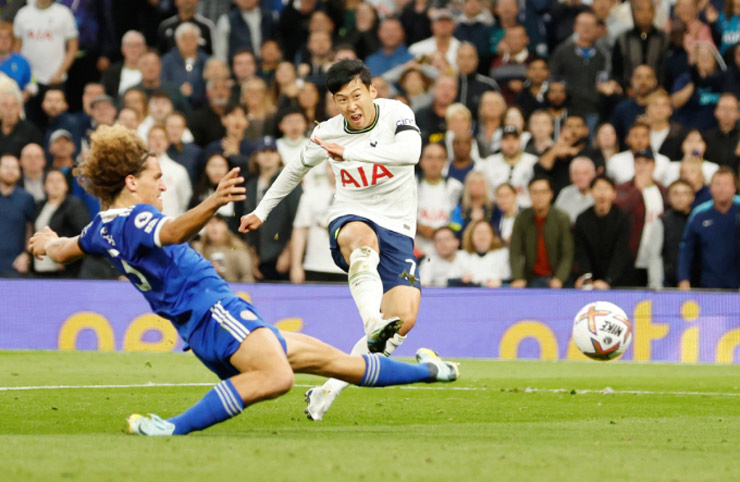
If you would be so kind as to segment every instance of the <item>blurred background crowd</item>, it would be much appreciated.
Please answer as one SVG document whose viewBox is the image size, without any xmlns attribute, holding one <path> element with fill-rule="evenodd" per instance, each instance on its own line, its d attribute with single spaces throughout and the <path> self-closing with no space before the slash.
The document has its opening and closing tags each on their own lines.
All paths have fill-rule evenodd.
<svg viewBox="0 0 740 482">
<path fill-rule="evenodd" d="M 102 207 L 76 181 L 72 167 L 84 157 L 96 126 L 118 123 L 138 132 L 159 160 L 168 189 L 163 196 L 165 214 L 178 215 L 207 197 L 230 167 L 242 167 L 248 194 L 246 202 L 224 206 L 193 243 L 227 281 L 341 281 L 347 278 L 331 261 L 324 216 L 336 184 L 329 165 L 317 166 L 257 231 L 244 236 L 236 232 L 240 216 L 254 209 L 285 163 L 295 162 L 315 123 L 338 114 L 324 86 L 326 71 L 337 59 L 360 58 L 369 66 L 379 96 L 404 101 L 415 111 L 424 146 L 418 169 L 419 207 L 416 246 L 423 283 L 434 286 L 533 287 L 599 289 L 618 287 L 740 289 L 740 201 L 735 198 L 740 157 L 740 47 L 740 0 L 206 0 L 0 0 L 0 276 L 103 279 L 117 277 L 105 260 L 92 258 L 67 266 L 31 258 L 24 248 L 30 232 L 49 226 L 61 235 L 75 236 Z"/>
</svg>

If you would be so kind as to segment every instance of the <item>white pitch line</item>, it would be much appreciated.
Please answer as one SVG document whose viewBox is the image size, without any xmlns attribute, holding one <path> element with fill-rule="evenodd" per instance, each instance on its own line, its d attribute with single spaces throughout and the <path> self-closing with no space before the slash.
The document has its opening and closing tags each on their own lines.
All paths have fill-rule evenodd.
<svg viewBox="0 0 740 482">
<path fill-rule="evenodd" d="M 83 385 L 56 385 L 0 387 L 0 392 L 9 391 L 52 390 L 77 389 L 103 389 L 136 388 L 179 387 L 213 387 L 214 383 L 205 382 L 193 383 L 150 383 L 139 384 Z M 723 392 L 672 391 L 622 390 L 615 390 L 608 387 L 601 390 L 591 389 L 575 389 L 575 394 L 581 395 L 586 394 L 613 395 L 653 395 L 676 396 L 705 396 L 740 397 L 740 393 Z M 420 386 L 404 386 L 386 387 L 404 390 L 468 391 L 485 391 L 509 393 L 572 393 L 574 389 L 559 388 L 555 389 L 526 387 L 522 389 L 516 388 L 511 389 L 501 388 L 442 386 Z M 308 388 L 316 386 L 311 384 L 295 384 L 294 386 L 300 388 Z"/>
</svg>

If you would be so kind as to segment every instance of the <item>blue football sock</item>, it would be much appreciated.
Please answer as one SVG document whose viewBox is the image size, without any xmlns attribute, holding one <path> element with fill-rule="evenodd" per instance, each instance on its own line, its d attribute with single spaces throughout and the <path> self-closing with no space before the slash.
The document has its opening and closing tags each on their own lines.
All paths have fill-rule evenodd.
<svg viewBox="0 0 740 482">
<path fill-rule="evenodd" d="M 183 435 L 195 431 L 199 431 L 238 415 L 244 408 L 243 401 L 230 380 L 226 379 L 209 391 L 199 402 L 183 413 L 167 420 L 175 425 L 174 435 Z"/>
<path fill-rule="evenodd" d="M 366 362 L 366 368 L 362 379 L 358 385 L 373 387 L 408 384 L 419 382 L 430 382 L 434 380 L 427 363 L 419 364 L 412 364 L 394 360 L 380 354 L 362 354 Z"/>
</svg>

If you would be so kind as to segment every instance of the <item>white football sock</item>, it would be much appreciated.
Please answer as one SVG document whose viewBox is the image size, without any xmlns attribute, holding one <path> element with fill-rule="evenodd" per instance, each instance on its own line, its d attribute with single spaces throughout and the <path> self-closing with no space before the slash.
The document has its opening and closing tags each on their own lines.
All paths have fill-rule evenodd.
<svg viewBox="0 0 740 482">
<path fill-rule="evenodd" d="M 377 270 L 379 259 L 378 253 L 370 247 L 364 246 L 354 250 L 350 256 L 350 264 L 348 278 L 351 294 L 355 302 L 367 332 L 369 320 L 382 318 L 380 310 L 383 294 L 383 285 Z"/>
<path fill-rule="evenodd" d="M 396 333 L 391 339 L 387 340 L 384 352 L 384 356 L 390 356 L 405 340 L 407 336 Z"/>
<path fill-rule="evenodd" d="M 344 381 L 332 378 L 326 381 L 322 386 L 325 389 L 336 397 L 350 384 Z M 359 339 L 350 352 L 351 355 L 360 355 L 369 353 L 367 345 L 367 340 L 364 336 Z"/>
</svg>

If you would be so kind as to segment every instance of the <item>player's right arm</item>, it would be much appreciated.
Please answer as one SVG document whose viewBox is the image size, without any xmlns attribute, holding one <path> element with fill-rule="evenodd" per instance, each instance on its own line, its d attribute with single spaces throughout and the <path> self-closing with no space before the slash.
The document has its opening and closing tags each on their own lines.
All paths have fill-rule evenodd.
<svg viewBox="0 0 740 482">
<path fill-rule="evenodd" d="M 298 162 L 287 162 L 285 166 L 275 181 L 265 194 L 257 207 L 252 213 L 242 216 L 238 231 L 244 233 L 259 228 L 267 218 L 272 210 L 286 197 L 290 194 L 301 181 L 308 171 L 328 158 L 325 150 L 312 142 L 307 142 L 301 152 Z M 314 134 L 319 133 L 320 127 L 314 129 Z"/>
<path fill-rule="evenodd" d="M 63 264 L 70 263 L 86 255 L 79 246 L 79 235 L 72 238 L 64 237 L 60 237 L 52 230 L 47 226 L 44 230 L 34 234 L 29 241 L 29 250 L 37 259 L 41 259 L 45 255 L 49 256 L 54 262 Z"/>
<path fill-rule="evenodd" d="M 241 185 L 245 178 L 238 176 L 239 168 L 234 168 L 225 175 L 219 183 L 215 192 L 196 206 L 179 216 L 164 223 L 159 232 L 159 241 L 162 246 L 173 244 L 180 244 L 189 240 L 202 229 L 219 208 L 231 202 L 239 202 L 246 199 L 246 189 Z"/>
</svg>

